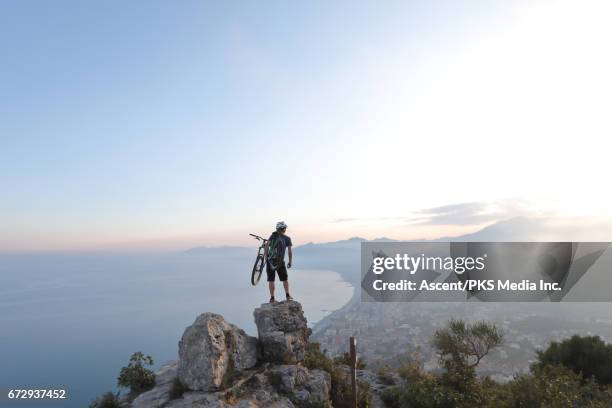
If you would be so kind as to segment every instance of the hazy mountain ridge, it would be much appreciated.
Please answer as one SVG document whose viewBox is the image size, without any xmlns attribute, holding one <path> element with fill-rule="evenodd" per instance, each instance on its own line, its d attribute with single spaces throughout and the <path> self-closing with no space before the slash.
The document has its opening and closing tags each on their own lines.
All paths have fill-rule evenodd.
<svg viewBox="0 0 612 408">
<path fill-rule="evenodd" d="M 252 253 L 252 248 L 239 246 L 200 246 L 194 247 L 183 252 L 189 254 L 197 255 L 198 254 L 208 254 L 206 255 L 215 254 L 234 254 L 232 255 L 241 254 L 246 255 Z"/>
<path fill-rule="evenodd" d="M 386 237 L 382 237 L 371 240 L 360 237 L 352 237 L 348 239 L 330 242 L 318 243 L 311 242 L 294 247 L 295 258 L 294 265 L 298 268 L 308 268 L 337 271 L 343 279 L 352 284 L 356 288 L 360 287 L 360 261 L 361 242 L 394 242 L 398 240 Z M 418 239 L 412 242 L 470 241 L 504 241 L 529 240 L 529 236 L 533 235 L 542 229 L 542 225 L 536 221 L 523 217 L 511 218 L 513 219 L 499 221 L 483 228 L 473 233 L 452 237 L 443 237 L 431 240 Z M 197 246 L 183 252 L 192 255 L 202 254 L 235 257 L 256 257 L 256 247 L 230 246 Z"/>
<path fill-rule="evenodd" d="M 446 236 L 434 239 L 421 239 L 409 240 L 406 242 L 426 242 L 463 241 L 529 241 L 531 237 L 545 229 L 545 226 L 537 220 L 524 217 L 516 217 L 506 220 L 498 221 L 475 232 L 457 236 Z M 296 246 L 295 250 L 305 254 L 330 249 L 359 249 L 362 242 L 396 242 L 401 240 L 385 237 L 381 237 L 370 240 L 357 236 L 342 240 L 318 243 L 312 242 Z M 204 253 L 230 253 L 234 251 L 248 251 L 252 253 L 254 247 L 240 246 L 196 246 L 183 252 L 191 254 Z"/>
</svg>

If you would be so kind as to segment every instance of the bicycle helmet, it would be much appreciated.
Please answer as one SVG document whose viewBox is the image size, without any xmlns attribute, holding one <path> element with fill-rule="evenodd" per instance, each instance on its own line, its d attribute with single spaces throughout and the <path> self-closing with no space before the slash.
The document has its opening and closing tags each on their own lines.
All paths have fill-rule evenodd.
<svg viewBox="0 0 612 408">
<path fill-rule="evenodd" d="M 287 228 L 287 226 L 284 221 L 279 221 L 281 222 L 277 222 L 276 226 L 276 230 L 283 230 Z"/>
</svg>

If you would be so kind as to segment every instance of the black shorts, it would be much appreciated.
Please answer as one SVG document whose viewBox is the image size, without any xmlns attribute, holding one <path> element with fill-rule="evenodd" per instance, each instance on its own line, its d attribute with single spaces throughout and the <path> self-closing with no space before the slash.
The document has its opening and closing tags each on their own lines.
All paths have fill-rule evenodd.
<svg viewBox="0 0 612 408">
<path fill-rule="evenodd" d="M 269 263 L 266 267 L 267 279 L 268 282 L 274 282 L 276 273 L 278 273 L 279 279 L 281 282 L 287 281 L 288 277 L 287 273 L 287 269 L 284 261 L 283 261 L 276 270 L 277 271 L 271 270 Z"/>
</svg>

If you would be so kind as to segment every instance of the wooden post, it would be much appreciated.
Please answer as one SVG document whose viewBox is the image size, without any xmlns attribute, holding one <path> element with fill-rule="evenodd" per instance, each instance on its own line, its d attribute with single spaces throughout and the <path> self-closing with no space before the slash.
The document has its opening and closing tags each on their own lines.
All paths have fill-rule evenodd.
<svg viewBox="0 0 612 408">
<path fill-rule="evenodd" d="M 357 408 L 357 379 L 356 372 L 357 364 L 356 341 L 355 337 L 350 337 L 350 350 L 351 372 L 352 398 L 352 407 Z"/>
</svg>

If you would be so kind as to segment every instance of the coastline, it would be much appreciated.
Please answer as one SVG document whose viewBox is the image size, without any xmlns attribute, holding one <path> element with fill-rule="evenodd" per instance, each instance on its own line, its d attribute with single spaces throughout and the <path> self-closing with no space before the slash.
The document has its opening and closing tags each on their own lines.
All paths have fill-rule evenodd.
<svg viewBox="0 0 612 408">
<path fill-rule="evenodd" d="M 313 324 L 312 331 L 312 336 L 316 338 L 319 335 L 327 329 L 331 323 L 330 321 L 342 314 L 356 303 L 359 302 L 359 297 L 355 288 L 354 285 L 350 284 L 353 288 L 353 294 L 349 300 L 341 307 L 335 310 L 328 314 L 324 317 Z"/>
</svg>

